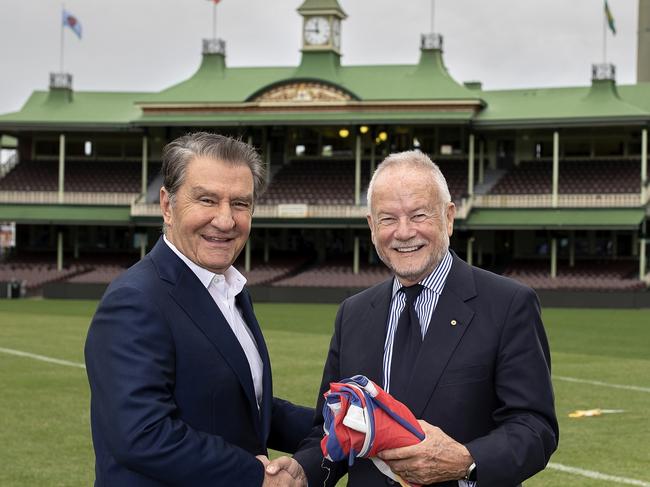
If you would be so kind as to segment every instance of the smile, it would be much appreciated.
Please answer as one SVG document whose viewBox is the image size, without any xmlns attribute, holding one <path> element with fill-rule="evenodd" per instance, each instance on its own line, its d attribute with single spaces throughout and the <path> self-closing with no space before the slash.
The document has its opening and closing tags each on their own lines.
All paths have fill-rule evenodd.
<svg viewBox="0 0 650 487">
<path fill-rule="evenodd" d="M 233 240 L 232 238 L 217 237 L 207 236 L 203 235 L 202 238 L 207 241 L 211 243 L 218 243 L 216 244 L 223 243 L 227 243 Z"/>
<path fill-rule="evenodd" d="M 420 245 L 418 246 L 404 247 L 396 248 L 392 249 L 400 253 L 407 253 L 414 252 L 422 248 L 423 246 L 424 245 Z"/>
</svg>

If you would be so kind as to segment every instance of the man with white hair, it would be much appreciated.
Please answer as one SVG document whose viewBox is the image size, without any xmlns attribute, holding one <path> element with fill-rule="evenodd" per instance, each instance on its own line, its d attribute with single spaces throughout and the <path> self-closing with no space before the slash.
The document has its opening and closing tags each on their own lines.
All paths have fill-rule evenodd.
<svg viewBox="0 0 650 487">
<path fill-rule="evenodd" d="M 443 174 L 425 154 L 413 151 L 390 155 L 376 170 L 368 188 L 368 222 L 377 254 L 396 276 L 342 302 L 338 313 L 320 389 L 315 426 L 311 436 L 302 443 L 295 457 L 304 469 L 310 485 L 333 485 L 348 470 L 348 486 L 372 486 L 395 483 L 381 474 L 369 459 L 357 459 L 349 469 L 346 463 L 328 464 L 321 455 L 323 393 L 329 384 L 361 373 L 408 406 L 419 420 L 427 438 L 417 445 L 380 452 L 378 456 L 407 482 L 421 485 L 500 487 L 515 486 L 544 468 L 559 441 L 550 373 L 550 353 L 535 292 L 517 282 L 465 264 L 448 246 L 456 211 Z"/>
</svg>

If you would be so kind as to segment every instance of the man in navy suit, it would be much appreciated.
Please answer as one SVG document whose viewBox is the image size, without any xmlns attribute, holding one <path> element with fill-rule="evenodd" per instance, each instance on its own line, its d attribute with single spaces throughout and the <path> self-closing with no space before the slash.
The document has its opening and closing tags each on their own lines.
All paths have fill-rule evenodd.
<svg viewBox="0 0 650 487">
<path fill-rule="evenodd" d="M 332 485 L 348 470 L 349 486 L 374 486 L 394 483 L 366 459 L 357 459 L 352 466 L 324 462 L 321 453 L 323 392 L 340 379 L 362 373 L 410 407 L 422 426 L 427 438 L 415 446 L 382 451 L 378 456 L 396 473 L 409 482 L 422 485 L 500 487 L 515 486 L 544 468 L 559 441 L 550 373 L 550 354 L 535 292 L 517 282 L 468 265 L 448 249 L 456 212 L 444 176 L 426 155 L 415 151 L 390 155 L 376 170 L 368 190 L 369 224 L 374 245 L 382 261 L 393 271 L 395 277 L 348 299 L 340 306 L 321 384 L 314 433 L 304 441 L 295 457 L 305 471 L 311 485 Z"/>
<path fill-rule="evenodd" d="M 219 486 L 304 485 L 298 463 L 287 458 L 282 469 L 267 469 L 267 447 L 292 453 L 311 427 L 313 411 L 273 397 L 268 352 L 245 285 L 246 280 L 232 265 L 249 237 L 254 204 L 264 180 L 260 158 L 252 147 L 237 140 L 209 133 L 198 133 L 179 138 L 164 147 L 162 171 L 165 182 L 159 193 L 165 234 L 144 259 L 111 283 L 101 301 L 89 329 L 85 351 L 87 369 L 91 390 L 91 425 L 96 458 L 96 487 Z"/>
</svg>

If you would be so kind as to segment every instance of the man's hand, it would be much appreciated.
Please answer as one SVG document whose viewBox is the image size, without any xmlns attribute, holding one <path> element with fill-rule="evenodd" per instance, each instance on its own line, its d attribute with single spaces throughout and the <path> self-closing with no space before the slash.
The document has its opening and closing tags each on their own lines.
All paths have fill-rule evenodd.
<svg viewBox="0 0 650 487">
<path fill-rule="evenodd" d="M 307 478 L 300 464 L 295 460 L 289 457 L 283 456 L 272 461 L 266 464 L 264 482 L 263 487 L 270 486 L 307 487 Z"/>
<path fill-rule="evenodd" d="M 262 463 L 264 467 L 268 466 L 270 462 L 269 458 L 265 455 L 257 455 L 256 458 Z"/>
<path fill-rule="evenodd" d="M 406 481 L 423 485 L 451 480 L 462 479 L 473 462 L 471 455 L 465 446 L 457 442 L 447 435 L 439 428 L 431 425 L 425 421 L 419 420 L 420 425 L 425 433 L 426 438 L 417 445 L 381 451 L 377 456 L 388 464 L 392 471 L 399 475 Z"/>
</svg>

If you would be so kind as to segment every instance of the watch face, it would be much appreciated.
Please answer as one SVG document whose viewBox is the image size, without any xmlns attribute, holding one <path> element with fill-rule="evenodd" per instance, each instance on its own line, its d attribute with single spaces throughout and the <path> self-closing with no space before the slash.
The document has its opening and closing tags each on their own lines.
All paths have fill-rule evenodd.
<svg viewBox="0 0 650 487">
<path fill-rule="evenodd" d="M 328 19 L 324 17 L 312 17 L 307 19 L 304 26 L 304 38 L 306 43 L 310 45 L 324 45 L 330 40 L 330 27 Z"/>
<path fill-rule="evenodd" d="M 336 48 L 340 48 L 340 27 L 341 27 L 339 19 L 335 19 L 333 20 L 332 29 L 332 40 L 333 44 Z"/>
</svg>

